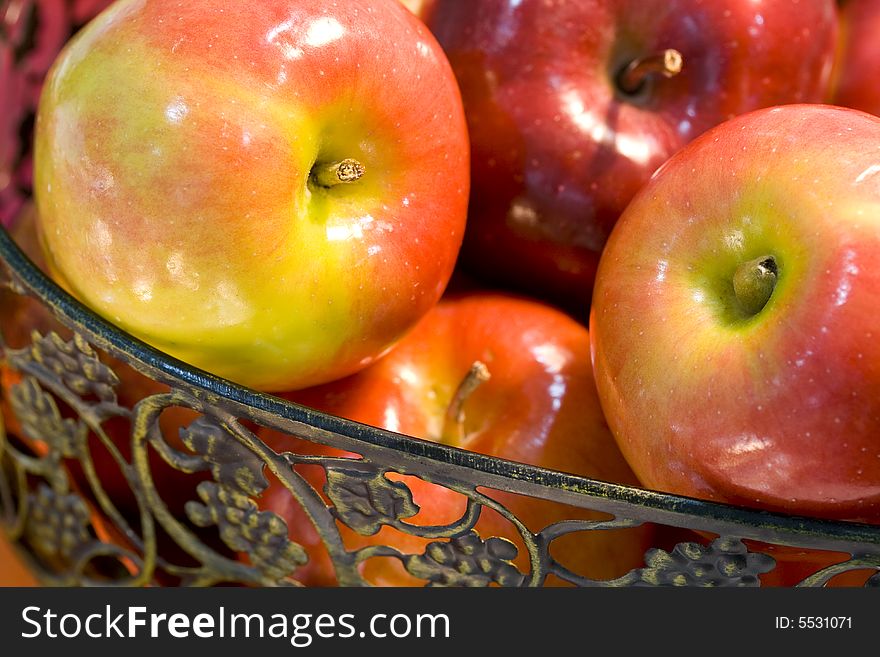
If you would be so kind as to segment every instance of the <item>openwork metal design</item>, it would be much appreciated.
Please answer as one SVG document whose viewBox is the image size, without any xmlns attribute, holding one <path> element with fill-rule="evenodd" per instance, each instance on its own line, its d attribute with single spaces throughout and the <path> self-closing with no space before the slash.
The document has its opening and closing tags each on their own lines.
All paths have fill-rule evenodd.
<svg viewBox="0 0 880 657">
<path fill-rule="evenodd" d="M 26 257 L 5 230 L 0 229 L 0 309 L 29 305 L 42 319 L 30 337 L 0 335 L 0 524 L 44 583 L 62 585 L 217 585 L 279 586 L 388 583 L 375 572 L 395 572 L 394 581 L 433 586 L 538 586 L 557 583 L 581 586 L 757 586 L 779 572 L 788 561 L 800 564 L 786 582 L 821 587 L 841 575 L 855 578 L 856 585 L 880 586 L 880 527 L 776 515 L 601 482 L 480 455 L 353 423 L 243 388 L 178 362 L 111 326 L 63 292 Z M 0 190 L 0 224 L 9 220 L 27 204 L 29 132 L 38 85 L 63 41 L 107 0 L 68 0 L 50 5 L 64 10 L 52 17 L 48 3 L 13 0 L 0 4 L 0 48 L 13 53 L 1 62 L 17 86 L 14 107 L 3 107 L 2 180 L 13 182 Z M 556 547 L 567 541 L 629 532 L 652 540 L 623 571 L 601 577 L 577 570 L 558 559 Z M 571 510 L 571 519 L 531 527 L 517 514 L 518 502 L 533 497 Z M 459 498 L 457 516 L 435 525 L 419 520 L 437 495 L 417 496 L 424 484 Z M 480 520 L 492 516 L 505 528 L 486 532 Z"/>
<path fill-rule="evenodd" d="M 20 300 L 50 309 L 59 321 L 57 330 L 33 333 L 24 345 L 3 344 L 5 430 L 0 431 L 0 502 L 5 532 L 20 544 L 43 581 L 56 584 L 206 585 L 234 583 L 261 586 L 308 584 L 316 568 L 344 587 L 371 584 L 362 566 L 375 559 L 392 559 L 413 580 L 429 586 L 532 586 L 563 582 L 581 586 L 756 586 L 777 564 L 766 544 L 843 552 L 849 558 L 829 559 L 799 581 L 803 585 L 823 585 L 838 574 L 859 570 L 865 585 L 880 585 L 880 527 L 773 515 L 589 480 L 471 453 L 364 426 L 244 389 L 175 361 L 114 328 L 69 297 L 28 260 L 5 231 L 0 233 L 4 294 L 27 295 Z M 611 579 L 596 579 L 571 571 L 553 558 L 553 543 L 568 535 L 631 530 L 649 523 L 697 530 L 677 544 L 646 550 L 643 563 Z M 576 519 L 528 528 L 493 491 L 538 498 L 597 511 L 595 520 Z M 466 499 L 461 516 L 442 526 L 419 524 L 412 476 L 456 492 Z M 511 526 L 506 536 L 481 535 L 476 524 L 487 511 L 501 515 Z M 283 450 L 272 449 L 261 437 L 266 430 L 291 437 Z M 122 399 L 132 388 L 146 392 L 138 399 Z"/>
</svg>

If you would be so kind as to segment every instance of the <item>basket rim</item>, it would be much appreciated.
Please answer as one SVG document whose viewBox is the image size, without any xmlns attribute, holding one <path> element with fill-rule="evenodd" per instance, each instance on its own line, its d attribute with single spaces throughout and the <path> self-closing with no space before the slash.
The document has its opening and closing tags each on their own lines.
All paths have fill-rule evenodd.
<svg viewBox="0 0 880 657">
<path fill-rule="evenodd" d="M 7 229 L 0 225 L 0 260 L 31 295 L 50 308 L 63 323 L 83 333 L 98 346 L 126 356 L 161 381 L 172 385 L 181 382 L 209 395 L 219 397 L 244 411 L 255 411 L 268 427 L 289 431 L 291 422 L 306 430 L 304 438 L 318 442 L 324 434 L 343 438 L 354 452 L 394 452 L 412 464 L 429 463 L 452 469 L 453 477 L 467 471 L 481 475 L 482 481 L 478 485 L 633 517 L 638 516 L 641 521 L 681 526 L 755 540 L 771 539 L 775 543 L 781 543 L 780 536 L 790 539 L 793 545 L 803 545 L 802 538 L 818 538 L 822 549 L 851 550 L 854 546 L 880 552 L 880 525 L 777 512 L 662 492 L 642 487 L 611 483 L 462 449 L 375 427 L 313 409 L 267 393 L 256 391 L 188 364 L 148 344 L 105 319 L 75 298 L 43 272 L 18 246 Z M 648 510 L 652 517 L 632 513 L 639 510 Z"/>
</svg>

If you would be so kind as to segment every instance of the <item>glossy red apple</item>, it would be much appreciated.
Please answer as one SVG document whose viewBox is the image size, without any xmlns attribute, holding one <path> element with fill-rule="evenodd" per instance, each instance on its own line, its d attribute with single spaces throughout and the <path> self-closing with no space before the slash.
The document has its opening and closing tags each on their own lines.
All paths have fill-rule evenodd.
<svg viewBox="0 0 880 657">
<path fill-rule="evenodd" d="M 837 21 L 835 0 L 754 2 L 750 0 L 715 2 L 696 0 L 481 0 L 477 2 L 437 0 L 424 18 L 450 58 L 461 88 L 472 140 L 473 185 L 462 263 L 485 276 L 521 286 L 543 297 L 553 296 L 571 307 L 588 303 L 600 252 L 618 215 L 656 168 L 675 151 L 708 128 L 745 111 L 775 104 L 826 100 L 836 45 Z"/>
<path fill-rule="evenodd" d="M 209 0 L 119 0 L 70 42 L 52 70 L 41 100 L 36 129 L 35 188 L 42 237 L 54 275 L 81 300 L 129 332 L 183 360 L 246 385 L 264 389 L 291 389 L 337 379 L 367 365 L 388 349 L 438 300 L 452 271 L 464 229 L 469 182 L 467 133 L 458 88 L 445 56 L 423 23 L 395 0 L 350 2 L 289 0 L 232 3 Z"/>
<path fill-rule="evenodd" d="M 613 231 L 599 267 L 591 315 L 591 341 L 598 389 L 604 412 L 626 458 L 643 484 L 654 489 L 772 510 L 828 518 L 880 523 L 880 246 L 880 119 L 859 111 L 822 105 L 792 105 L 749 113 L 717 127 L 671 158 L 631 203 Z"/>
<path fill-rule="evenodd" d="M 442 300 L 388 355 L 369 368 L 345 380 L 288 395 L 291 400 L 356 421 L 490 455 L 622 484 L 632 484 L 636 481 L 609 432 L 597 399 L 589 358 L 589 338 L 586 328 L 561 312 L 536 301 L 483 292 L 472 292 Z M 601 579 L 617 576 L 641 565 L 652 534 L 648 527 L 634 529 L 578 533 L 564 537 L 552 545 L 554 557 L 573 571 Z M 465 497 L 414 477 L 403 477 L 422 511 L 407 521 L 425 526 L 455 521 L 464 510 Z M 564 519 L 602 517 L 596 513 L 564 505 L 491 492 L 534 531 Z M 318 540 L 300 508 L 279 483 L 265 493 L 260 505 L 285 517 L 294 540 L 316 547 Z M 343 528 L 344 539 L 349 548 L 371 544 L 390 545 L 406 553 L 422 554 L 427 542 L 386 527 L 373 537 L 363 537 Z M 373 559 L 365 562 L 364 577 L 378 585 L 424 584 L 404 571 L 396 559 Z M 501 536 L 515 541 L 520 547 L 517 565 L 527 570 L 527 556 L 513 524 L 487 509 L 475 527 L 482 537 Z M 329 584 L 334 582 L 328 559 L 320 557 L 298 574 L 307 584 Z M 304 445 L 269 430 L 260 436 L 275 449 L 296 451 Z M 474 382 L 474 374 L 468 375 L 475 362 L 483 363 L 490 378 L 462 395 L 462 381 Z M 302 470 L 319 491 L 325 482 L 322 469 Z"/>
<path fill-rule="evenodd" d="M 835 104 L 854 108 L 880 115 L 880 0 L 847 0 L 841 7 L 841 51 L 838 77 L 832 99 Z"/>
</svg>

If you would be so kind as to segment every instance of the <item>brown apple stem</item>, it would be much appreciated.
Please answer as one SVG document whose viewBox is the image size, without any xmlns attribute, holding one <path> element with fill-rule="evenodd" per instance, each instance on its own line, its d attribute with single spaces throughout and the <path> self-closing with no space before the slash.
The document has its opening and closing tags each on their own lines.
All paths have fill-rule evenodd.
<svg viewBox="0 0 880 657">
<path fill-rule="evenodd" d="M 633 60 L 619 73 L 617 83 L 623 92 L 629 94 L 636 94 L 642 89 L 648 78 L 659 75 L 666 78 L 670 78 L 676 75 L 682 70 L 683 60 L 681 53 L 674 49 L 666 49 L 664 51 Z"/>
<path fill-rule="evenodd" d="M 464 407 L 467 400 L 480 385 L 489 380 L 490 374 L 486 365 L 480 361 L 475 361 L 465 376 L 459 384 L 446 411 L 441 438 L 442 443 L 452 445 L 460 445 L 465 437 L 465 429 L 464 425 L 465 417 Z"/>
<path fill-rule="evenodd" d="M 313 168 L 311 174 L 313 180 L 316 185 L 327 188 L 333 187 L 340 184 L 347 184 L 352 183 L 360 179 L 365 174 L 365 169 L 363 165 L 355 159 L 348 158 L 340 161 L 328 163 L 317 163 Z"/>
<path fill-rule="evenodd" d="M 767 255 L 754 259 L 739 265 L 733 276 L 733 286 L 735 295 L 743 311 L 749 316 L 754 316 L 766 306 L 775 288 L 778 278 L 779 269 L 775 257 Z"/>
</svg>

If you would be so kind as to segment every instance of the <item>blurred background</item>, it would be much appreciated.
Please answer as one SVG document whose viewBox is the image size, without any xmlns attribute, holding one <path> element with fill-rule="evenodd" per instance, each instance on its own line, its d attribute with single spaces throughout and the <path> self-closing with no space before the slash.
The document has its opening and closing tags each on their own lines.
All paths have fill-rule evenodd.
<svg viewBox="0 0 880 657">
<path fill-rule="evenodd" d="M 33 113 L 45 73 L 60 48 L 74 32 L 109 4 L 111 0 L 0 0 L 0 104 L 4 110 L 0 114 L 0 224 L 8 225 L 21 209 L 25 196 L 23 190 L 30 188 L 29 162 L 21 157 L 19 142 L 21 131 L 29 129 L 28 113 Z M 28 571 L 0 528 L 0 586 L 34 586 L 38 583 Z"/>
</svg>

